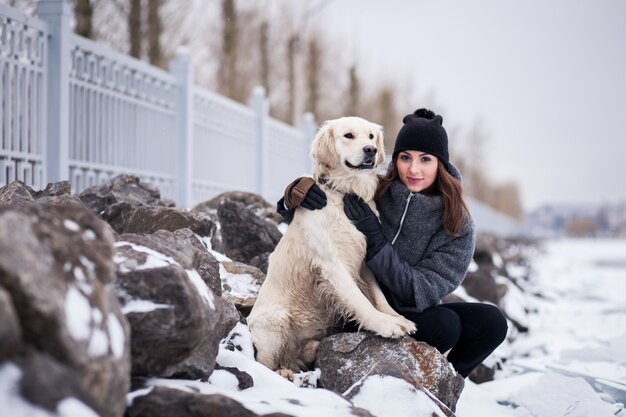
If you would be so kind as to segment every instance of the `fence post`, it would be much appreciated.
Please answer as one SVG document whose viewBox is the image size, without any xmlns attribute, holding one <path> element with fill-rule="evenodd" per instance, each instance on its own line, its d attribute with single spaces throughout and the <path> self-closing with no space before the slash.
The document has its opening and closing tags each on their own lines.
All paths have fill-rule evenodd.
<svg viewBox="0 0 626 417">
<path fill-rule="evenodd" d="M 311 147 L 313 141 L 316 135 L 317 127 L 314 116 L 311 112 L 306 112 L 303 116 L 300 123 L 300 128 L 303 133 L 305 140 L 305 144 L 308 146 L 305 146 L 304 161 L 304 165 L 306 168 L 307 172 L 312 173 L 312 160 L 310 155 Z"/>
<path fill-rule="evenodd" d="M 47 66 L 47 100 L 45 112 L 47 123 L 47 142 L 45 146 L 47 171 L 47 181 L 54 182 L 70 179 L 69 170 L 69 125 L 70 117 L 69 86 L 71 64 L 70 57 L 70 36 L 71 4 L 63 0 L 38 0 L 37 5 L 37 12 L 39 17 L 47 23 L 49 28 Z"/>
<path fill-rule="evenodd" d="M 267 142 L 267 123 L 269 115 L 269 103 L 265 96 L 265 90 L 261 85 L 254 88 L 248 101 L 248 105 L 254 112 L 256 116 L 256 141 L 257 163 L 257 193 L 266 198 L 267 194 L 266 183 L 268 178 L 267 171 L 268 167 Z"/>
<path fill-rule="evenodd" d="M 173 139 L 179 141 L 177 164 L 177 180 L 179 189 L 177 193 L 177 204 L 184 208 L 190 208 L 193 203 L 192 198 L 193 160 L 193 71 L 188 52 L 185 48 L 179 48 L 176 52 L 176 56 L 169 65 L 170 72 L 178 82 L 179 86 L 177 108 L 177 127 Z"/>
</svg>

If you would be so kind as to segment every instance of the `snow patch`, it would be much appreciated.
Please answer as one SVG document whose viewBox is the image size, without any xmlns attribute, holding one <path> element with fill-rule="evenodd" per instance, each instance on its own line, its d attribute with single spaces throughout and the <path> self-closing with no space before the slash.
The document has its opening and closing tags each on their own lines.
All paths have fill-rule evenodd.
<svg viewBox="0 0 626 417">
<path fill-rule="evenodd" d="M 131 300 L 122 307 L 122 313 L 125 315 L 132 313 L 145 313 L 153 311 L 157 309 L 169 308 L 173 308 L 173 306 L 168 304 L 159 304 L 148 300 L 135 299 Z"/>
<path fill-rule="evenodd" d="M 196 233 L 195 236 L 201 241 L 207 250 L 207 251 L 212 252 L 212 247 L 211 236 L 201 236 Z"/>
<path fill-rule="evenodd" d="M 191 269 L 186 271 L 187 275 L 195 286 L 197 290 L 200 295 L 211 309 L 215 311 L 214 297 L 212 291 L 208 287 L 199 274 L 196 270 Z"/>
<path fill-rule="evenodd" d="M 411 384 L 401 379 L 389 376 L 373 375 L 364 380 L 357 394 L 351 399 L 354 406 L 363 408 L 367 410 L 375 416 L 380 417 L 394 416 L 395 417 L 429 417 L 433 416 L 446 417 L 443 412 L 424 392 L 416 390 Z"/>
<path fill-rule="evenodd" d="M 216 386 L 234 391 L 239 391 L 238 385 L 239 383 L 237 377 L 231 373 L 225 370 L 218 369 L 212 372 L 209 378 L 209 383 Z"/>
<path fill-rule="evenodd" d="M 141 396 L 147 395 L 155 388 L 152 386 L 150 387 L 136 390 L 128 393 L 126 397 L 127 401 L 127 405 L 128 407 L 132 406 L 134 399 Z"/>
<path fill-rule="evenodd" d="M 66 295 L 64 308 L 65 312 L 66 324 L 70 334 L 75 340 L 84 340 L 88 339 L 90 334 L 91 308 L 90 304 L 87 298 L 79 291 L 75 287 L 70 285 L 68 288 Z"/>
<path fill-rule="evenodd" d="M 88 355 L 91 357 L 98 357 L 106 355 L 108 352 L 109 344 L 109 340 L 107 334 L 102 329 L 95 328 L 92 333 L 89 343 L 88 350 Z"/>
<path fill-rule="evenodd" d="M 230 288 L 227 292 L 235 297 L 244 298 L 256 297 L 260 288 L 260 284 L 257 283 L 255 278 L 250 274 L 245 273 L 241 274 L 234 274 L 227 271 L 221 263 L 219 269 L 220 277 L 223 283 L 224 283 Z"/>
<path fill-rule="evenodd" d="M 76 231 L 80 230 L 80 226 L 75 222 L 71 220 L 67 219 L 66 218 L 63 222 L 63 224 L 67 229 L 72 231 Z"/>
<path fill-rule="evenodd" d="M 513 399 L 519 406 L 527 409 L 532 416 L 541 417 L 567 416 L 572 417 L 613 417 L 613 412 L 608 404 L 599 399 L 592 387 L 581 378 L 571 378 L 554 373 L 547 373 L 540 378 L 536 384 L 524 388 L 514 395 Z"/>
<path fill-rule="evenodd" d="M 20 368 L 14 364 L 6 361 L 0 368 L 0 404 L 3 414 L 8 411 L 10 412 L 10 417 L 58 417 L 44 409 L 34 405 L 26 401 L 18 394 L 21 390 L 20 386 L 20 382 L 22 378 L 22 372 Z"/>
<path fill-rule="evenodd" d="M 79 400 L 75 398 L 69 397 L 71 398 L 66 398 L 59 402 L 57 406 L 57 412 L 60 417 L 100 417 L 95 411 Z"/>
<path fill-rule="evenodd" d="M 114 256 L 114 262 L 118 265 L 120 272 L 125 273 L 135 270 L 149 269 L 166 267 L 170 265 L 180 265 L 174 259 L 166 255 L 144 246 L 125 241 L 119 241 L 114 244 L 114 248 L 118 248 L 128 246 L 133 250 L 148 255 L 145 263 L 139 265 L 136 260 L 128 258 L 120 253 L 116 253 Z"/>
<path fill-rule="evenodd" d="M 125 337 L 123 328 L 117 317 L 113 314 L 109 313 L 107 317 L 107 324 L 110 341 L 111 349 L 113 353 L 116 358 L 122 358 L 124 354 L 125 344 Z"/>
<path fill-rule="evenodd" d="M 80 263 L 86 268 L 87 272 L 87 273 L 90 277 L 94 277 L 96 268 L 95 263 L 85 256 L 80 255 L 79 258 Z"/>
<path fill-rule="evenodd" d="M 231 330 L 227 336 L 220 341 L 220 350 L 223 346 L 224 349 L 232 351 L 238 351 L 248 358 L 254 359 L 254 348 L 249 328 L 245 324 L 238 322 Z"/>
<path fill-rule="evenodd" d="M 217 261 L 222 262 L 232 262 L 232 259 L 221 253 L 211 249 L 211 250 L 208 251 L 214 256 Z"/>
</svg>

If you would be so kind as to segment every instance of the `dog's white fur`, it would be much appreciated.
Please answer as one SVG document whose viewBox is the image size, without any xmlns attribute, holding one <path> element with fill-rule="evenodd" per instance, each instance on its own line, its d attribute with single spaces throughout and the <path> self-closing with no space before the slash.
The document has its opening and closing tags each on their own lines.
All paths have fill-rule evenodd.
<svg viewBox="0 0 626 417">
<path fill-rule="evenodd" d="M 257 360 L 268 367 L 287 375 L 292 371 L 304 369 L 314 361 L 319 341 L 345 318 L 352 318 L 363 328 L 385 337 L 399 337 L 415 330 L 415 325 L 397 313 L 389 306 L 372 273 L 364 262 L 366 243 L 364 237 L 344 214 L 342 198 L 345 193 L 354 193 L 362 198 L 376 211 L 373 199 L 378 183 L 375 168 L 383 162 L 384 156 L 382 127 L 357 117 L 345 117 L 327 122 L 320 128 L 312 145 L 313 175 L 318 182 L 327 180 L 327 186 L 321 186 L 326 194 L 328 205 L 320 210 L 296 209 L 293 220 L 269 259 L 268 272 L 255 304 L 247 320 L 257 352 Z M 368 169 L 356 169 L 347 165 L 358 166 L 369 159 L 363 149 L 376 147 L 375 165 Z"/>
</svg>

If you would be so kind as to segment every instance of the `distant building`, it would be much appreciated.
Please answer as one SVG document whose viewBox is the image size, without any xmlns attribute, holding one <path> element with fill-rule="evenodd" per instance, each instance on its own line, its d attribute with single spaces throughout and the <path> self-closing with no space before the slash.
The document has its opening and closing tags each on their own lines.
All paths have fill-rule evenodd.
<svg viewBox="0 0 626 417">
<path fill-rule="evenodd" d="M 552 236 L 591 237 L 626 237 L 626 201 L 615 204 L 607 204 L 599 206 L 585 205 L 546 205 L 534 211 L 527 216 L 527 223 L 533 227 L 547 230 Z"/>
</svg>

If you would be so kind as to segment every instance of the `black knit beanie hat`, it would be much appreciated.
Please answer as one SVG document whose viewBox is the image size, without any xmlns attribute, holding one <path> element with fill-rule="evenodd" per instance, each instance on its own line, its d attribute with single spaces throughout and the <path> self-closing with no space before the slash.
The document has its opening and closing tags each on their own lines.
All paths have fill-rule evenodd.
<svg viewBox="0 0 626 417">
<path fill-rule="evenodd" d="M 417 110 L 412 114 L 406 115 L 403 119 L 404 124 L 400 130 L 397 136 L 392 156 L 394 160 L 399 152 L 405 150 L 412 150 L 425 152 L 434 155 L 444 162 L 445 167 L 449 165 L 448 139 L 446 131 L 442 126 L 443 118 L 430 110 L 422 108 Z"/>
</svg>

